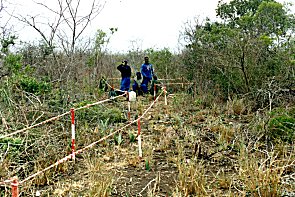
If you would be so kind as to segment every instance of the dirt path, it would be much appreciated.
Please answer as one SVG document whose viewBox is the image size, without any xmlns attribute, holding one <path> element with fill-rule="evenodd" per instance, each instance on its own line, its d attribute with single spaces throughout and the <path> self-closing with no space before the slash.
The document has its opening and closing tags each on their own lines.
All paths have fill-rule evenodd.
<svg viewBox="0 0 295 197">
<path fill-rule="evenodd" d="M 146 196 L 150 195 L 157 196 L 171 196 L 171 193 L 175 185 L 175 181 L 177 177 L 177 167 L 171 160 L 174 151 L 172 145 L 167 142 L 169 144 L 163 144 L 164 137 L 171 134 L 166 133 L 174 130 L 168 129 L 170 125 L 165 125 L 165 123 L 169 123 L 169 118 L 167 118 L 162 108 L 165 103 L 162 101 L 157 102 L 155 107 L 150 110 L 142 121 L 142 127 L 141 132 L 142 138 L 143 158 L 139 159 L 136 155 L 138 151 L 137 140 L 132 146 L 134 148 L 128 151 L 133 152 L 133 159 L 127 159 L 127 164 L 116 170 L 115 176 L 116 178 L 113 185 L 113 190 L 111 196 Z M 162 128 L 160 130 L 156 128 Z"/>
</svg>

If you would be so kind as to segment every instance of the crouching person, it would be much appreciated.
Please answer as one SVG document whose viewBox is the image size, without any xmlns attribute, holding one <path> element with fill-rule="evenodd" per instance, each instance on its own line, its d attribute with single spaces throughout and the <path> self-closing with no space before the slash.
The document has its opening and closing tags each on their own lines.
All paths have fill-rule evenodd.
<svg viewBox="0 0 295 197">
<path fill-rule="evenodd" d="M 154 92 L 155 90 L 157 95 L 162 86 L 162 83 L 159 81 L 158 80 L 156 75 L 154 75 L 151 83 L 150 94 L 154 95 Z"/>
<path fill-rule="evenodd" d="M 140 72 L 136 72 L 136 75 L 133 82 L 132 87 L 133 91 L 136 92 L 137 95 L 143 95 L 143 93 L 141 89 L 141 81 L 142 79 L 141 74 Z"/>
</svg>

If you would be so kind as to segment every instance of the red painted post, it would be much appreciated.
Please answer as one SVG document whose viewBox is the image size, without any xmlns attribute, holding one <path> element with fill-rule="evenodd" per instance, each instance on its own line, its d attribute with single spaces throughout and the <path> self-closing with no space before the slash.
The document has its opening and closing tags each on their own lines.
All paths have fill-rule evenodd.
<svg viewBox="0 0 295 197">
<path fill-rule="evenodd" d="M 71 156 L 74 161 L 75 159 L 75 113 L 73 108 L 71 108 L 71 124 L 72 140 L 72 147 L 71 145 L 72 152 L 72 156 Z"/>
<path fill-rule="evenodd" d="M 19 185 L 17 177 L 13 179 L 11 183 L 12 193 L 12 197 L 18 197 L 19 196 L 19 192 L 18 185 Z"/>
<path fill-rule="evenodd" d="M 139 154 L 139 158 L 142 158 L 142 154 L 141 139 L 141 129 L 140 120 L 139 118 L 137 122 L 138 126 L 138 140 Z"/>
</svg>

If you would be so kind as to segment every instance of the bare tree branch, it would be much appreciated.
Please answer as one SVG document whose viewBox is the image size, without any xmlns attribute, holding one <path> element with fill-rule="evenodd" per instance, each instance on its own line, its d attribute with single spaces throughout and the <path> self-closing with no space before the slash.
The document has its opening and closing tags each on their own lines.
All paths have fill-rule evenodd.
<svg viewBox="0 0 295 197">
<path fill-rule="evenodd" d="M 57 0 L 57 9 L 52 8 L 45 4 L 36 0 L 35 3 L 41 6 L 47 10 L 51 13 L 55 15 L 54 21 L 50 21 L 45 25 L 50 28 L 50 33 L 46 32 L 45 28 L 41 28 L 40 22 L 37 22 L 37 16 L 30 16 L 24 17 L 20 16 L 16 17 L 21 21 L 35 29 L 44 40 L 49 46 L 53 46 L 53 41 L 57 38 L 56 42 L 61 43 L 62 48 L 65 50 L 65 47 L 68 47 L 67 52 L 73 53 L 75 49 L 78 40 L 94 18 L 98 16 L 105 4 L 105 2 L 101 4 L 99 0 L 92 0 L 89 9 L 86 14 L 78 14 L 83 12 L 82 7 L 82 0 Z M 60 39 L 68 39 L 68 41 L 62 40 Z M 63 28 L 65 24 L 66 28 Z"/>
<path fill-rule="evenodd" d="M 4 9 L 3 0 L 1 0 L 0 3 L 0 12 Z"/>
<path fill-rule="evenodd" d="M 41 13 L 40 15 L 23 17 L 23 16 L 16 17 L 22 22 L 33 28 L 39 34 L 49 47 L 54 48 L 54 46 L 58 46 L 66 55 L 71 61 L 67 63 L 63 62 L 57 62 L 59 73 L 59 77 L 61 81 L 65 77 L 67 78 L 73 73 L 75 72 L 74 59 L 75 50 L 77 50 L 77 45 L 86 29 L 94 18 L 98 16 L 105 4 L 101 4 L 99 0 L 93 0 L 89 3 L 90 2 L 84 2 L 80 0 L 56 0 L 56 6 L 51 6 L 38 0 L 34 0 L 36 4 L 44 8 L 49 12 L 51 18 L 47 18 L 48 22 L 43 21 L 47 19 L 40 19 Z M 88 6 L 87 10 L 82 6 Z M 54 57 L 56 57 L 54 53 Z"/>
<path fill-rule="evenodd" d="M 103 7 L 103 5 L 100 5 L 98 1 L 97 0 L 93 0 L 89 11 L 85 16 L 79 16 L 78 11 L 79 13 L 81 2 L 81 0 L 77 0 L 76 5 L 73 4 L 75 3 L 71 0 L 65 0 L 65 1 L 67 5 L 68 14 L 70 15 L 69 19 L 65 14 L 63 17 L 65 22 L 71 31 L 71 51 L 75 51 L 75 46 L 77 41 L 88 26 L 91 21 L 92 20 L 99 14 Z"/>
</svg>

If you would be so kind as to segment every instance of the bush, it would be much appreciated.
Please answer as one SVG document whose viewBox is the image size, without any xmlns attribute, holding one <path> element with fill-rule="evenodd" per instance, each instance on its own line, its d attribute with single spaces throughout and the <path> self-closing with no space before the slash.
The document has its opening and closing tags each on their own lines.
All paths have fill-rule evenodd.
<svg viewBox="0 0 295 197">
<path fill-rule="evenodd" d="M 21 150 L 23 146 L 22 145 L 22 140 L 19 138 L 4 138 L 0 139 L 0 152 L 4 152 L 8 151 L 7 153 L 7 157 L 11 159 L 13 158 L 13 159 L 17 160 L 18 158 L 19 153 Z"/>
<path fill-rule="evenodd" d="M 84 110 L 77 111 L 77 117 L 79 117 L 79 120 L 94 122 L 96 122 L 93 120 L 101 121 L 105 122 L 106 121 L 109 123 L 115 123 L 124 122 L 127 120 L 121 110 L 116 108 L 109 108 L 107 109 L 103 108 L 102 110 L 101 106 L 97 105 L 95 106 L 93 106 L 87 109 L 82 109 Z M 77 108 L 84 106 L 88 104 L 89 104 L 93 103 L 88 101 L 84 101 L 75 105 L 74 107 Z"/>
<path fill-rule="evenodd" d="M 8 69 L 10 73 L 18 73 L 22 67 L 22 57 L 21 55 L 17 55 L 9 54 L 6 58 L 5 56 L 4 64 L 6 68 L 7 66 L 7 70 Z"/>
<path fill-rule="evenodd" d="M 21 88 L 21 89 L 27 92 L 38 95 L 44 93 L 52 91 L 50 90 L 52 89 L 50 84 L 46 82 L 40 82 L 36 80 L 38 79 L 31 77 L 24 76 L 20 79 L 19 84 Z"/>
<path fill-rule="evenodd" d="M 119 109 L 115 108 L 111 108 L 107 110 L 102 113 L 101 119 L 105 120 L 108 119 L 109 119 L 110 124 L 111 123 L 116 123 L 125 122 L 127 120 L 124 116 L 123 114 Z"/>
<path fill-rule="evenodd" d="M 273 140 L 279 139 L 285 142 L 292 143 L 295 139 L 295 118 L 288 115 L 280 115 L 271 119 L 268 126 L 269 126 L 270 138 Z"/>
</svg>

